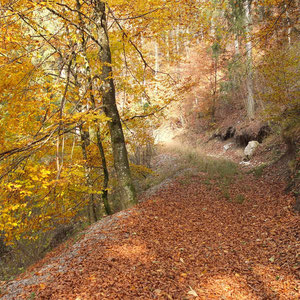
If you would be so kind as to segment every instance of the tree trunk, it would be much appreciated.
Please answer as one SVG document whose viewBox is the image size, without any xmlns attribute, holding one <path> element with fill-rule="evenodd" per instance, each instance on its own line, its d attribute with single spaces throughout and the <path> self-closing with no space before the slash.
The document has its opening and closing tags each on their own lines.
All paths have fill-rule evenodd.
<svg viewBox="0 0 300 300">
<path fill-rule="evenodd" d="M 100 154 L 103 170 L 103 174 L 104 178 L 103 180 L 102 199 L 104 206 L 106 214 L 111 216 L 112 212 L 108 199 L 108 192 L 109 174 L 106 159 L 105 153 L 102 142 L 101 135 L 100 124 L 96 124 L 97 146 Z M 88 81 L 88 86 L 92 108 L 96 110 L 96 104 L 94 94 L 94 89 L 92 77 L 91 72 L 90 64 L 87 56 L 86 41 L 83 29 L 84 25 L 80 11 L 81 9 L 81 5 L 79 0 L 77 0 L 78 17 L 80 21 L 81 43 L 83 57 L 85 62 L 85 69 Z M 95 217 L 97 215 L 94 213 Z"/>
<path fill-rule="evenodd" d="M 89 166 L 87 148 L 89 146 L 90 142 L 90 137 L 89 132 L 84 130 L 82 125 L 80 127 L 81 145 L 83 157 L 85 161 L 85 171 L 86 183 L 89 188 L 92 188 L 92 184 L 90 176 L 91 171 L 91 167 Z M 87 207 L 87 213 L 90 225 L 94 222 L 98 221 L 99 217 L 98 216 L 94 195 L 89 193 L 89 201 Z"/>
<path fill-rule="evenodd" d="M 106 158 L 102 142 L 101 137 L 100 129 L 99 126 L 98 126 L 96 134 L 97 134 L 97 146 L 99 150 L 102 162 L 103 171 L 104 177 L 103 187 L 102 194 L 102 198 L 105 210 L 108 216 L 112 214 L 112 212 L 108 199 L 108 191 L 107 191 L 109 180 L 109 174 L 107 166 Z"/>
<path fill-rule="evenodd" d="M 238 35 L 236 33 L 234 43 L 235 52 L 235 55 L 238 56 L 240 54 L 239 45 Z"/>
<path fill-rule="evenodd" d="M 170 31 L 167 31 L 165 34 L 165 42 L 167 46 L 166 55 L 167 62 L 170 63 L 170 41 L 169 34 L 170 36 Z"/>
<path fill-rule="evenodd" d="M 287 33 L 288 41 L 288 45 L 291 45 L 291 22 L 288 10 L 288 7 L 286 3 L 285 5 L 286 12 L 287 26 L 288 24 Z"/>
<path fill-rule="evenodd" d="M 157 96 L 158 90 L 158 78 L 157 78 L 159 71 L 159 62 L 160 64 L 159 59 L 159 46 L 158 42 L 159 41 L 155 42 L 155 93 Z"/>
<path fill-rule="evenodd" d="M 98 0 L 93 0 L 95 16 L 94 20 L 97 27 L 98 42 L 100 46 L 99 49 L 99 58 L 102 64 L 102 71 L 100 78 L 102 82 L 101 93 L 102 93 L 103 109 L 105 113 L 111 120 L 109 123 L 109 127 L 114 161 L 114 166 L 118 180 L 121 192 L 120 202 L 115 204 L 116 210 L 124 209 L 131 206 L 136 203 L 136 195 L 130 172 L 128 156 L 123 131 L 119 114 L 116 103 L 115 90 L 114 82 L 112 76 L 111 54 L 107 29 L 107 21 L 105 9 L 105 2 Z"/>
<path fill-rule="evenodd" d="M 247 114 L 250 119 L 254 119 L 255 109 L 255 104 L 253 92 L 253 76 L 252 55 L 252 44 L 251 37 L 252 39 L 251 32 L 251 18 L 250 5 L 251 5 L 249 0 L 245 0 L 244 4 L 245 14 L 245 26 L 246 36 L 247 68 L 247 76 L 246 80 L 247 92 L 247 105 L 246 103 L 247 110 Z"/>
</svg>

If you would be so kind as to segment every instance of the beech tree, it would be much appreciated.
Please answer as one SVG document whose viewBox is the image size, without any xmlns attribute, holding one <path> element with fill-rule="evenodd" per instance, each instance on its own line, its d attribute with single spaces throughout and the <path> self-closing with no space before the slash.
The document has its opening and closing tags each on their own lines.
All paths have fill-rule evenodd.
<svg viewBox="0 0 300 300">
<path fill-rule="evenodd" d="M 270 40 L 270 48 L 278 44 L 279 39 L 285 40 L 292 47 L 297 30 L 295 8 L 298 1 L 243 1 L 139 0 L 134 2 L 125 0 L 109 1 L 92 0 L 86 1 L 78 0 L 48 1 L 2 0 L 1 4 L 0 33 L 0 103 L 1 107 L 0 134 L 0 230 L 11 243 L 19 239 L 36 238 L 46 231 L 79 219 L 90 222 L 97 221 L 103 212 L 108 213 L 132 206 L 136 201 L 132 177 L 141 172 L 151 172 L 137 163 L 129 165 L 128 153 L 137 155 L 142 146 L 149 150 L 154 140 L 153 132 L 161 123 L 159 116 L 167 116 L 164 109 L 173 101 L 181 101 L 192 84 L 203 84 L 203 97 L 196 100 L 197 109 L 210 105 L 211 113 L 217 121 L 217 111 L 222 92 L 220 84 L 227 80 L 224 68 L 227 62 L 233 59 L 239 60 L 239 82 L 247 83 L 248 105 L 244 106 L 250 118 L 256 117 L 254 98 L 265 99 L 259 92 L 259 84 L 253 78 L 256 73 L 267 81 L 268 69 L 264 70 L 263 66 L 273 66 L 270 59 L 274 57 L 275 63 L 278 58 L 263 48 L 263 43 Z M 184 83 L 179 62 L 194 44 L 198 44 L 202 62 L 198 70 L 199 77 Z M 262 6 L 275 13 L 264 15 L 260 24 L 257 17 Z M 268 93 L 273 94 L 274 86 L 268 82 Z M 120 197 L 113 197 L 112 190 L 120 190 Z M 214 51 L 207 60 L 207 49 Z M 232 12 L 232 20 L 228 21 L 228 11 Z M 241 102 L 247 97 L 243 90 Z M 246 77 L 245 67 L 246 62 L 249 67 Z M 278 109 L 283 109 L 279 102 Z M 253 8 L 251 15 L 250 2 Z"/>
<path fill-rule="evenodd" d="M 99 126 L 107 121 L 110 134 L 114 166 L 121 194 L 119 203 L 115 204 L 115 210 L 130 207 L 136 201 L 122 126 L 116 103 L 116 98 L 109 41 L 107 29 L 106 4 L 101 1 L 82 2 L 78 0 L 61 3 L 7 1 L 3 7 L 3 15 L 13 23 L 2 22 L 2 33 L 6 32 L 1 48 L 2 65 L 9 74 L 15 68 L 9 80 L 2 78 L 1 102 L 7 113 L 7 120 L 14 118 L 13 110 L 23 118 L 11 128 L 15 138 L 9 137 L 10 130 L 1 136 L 5 142 L 1 150 L 2 191 L 1 202 L 1 229 L 9 241 L 19 239 L 30 227 L 36 231 L 40 228 L 51 228 L 56 221 L 65 222 L 74 216 L 86 204 L 70 194 L 77 190 L 89 195 L 88 214 L 92 213 L 94 220 L 98 219 L 95 200 L 98 194 L 102 194 L 106 213 L 112 213 L 107 200 L 108 184 L 107 147 L 103 131 Z M 103 179 L 95 183 L 95 176 L 99 176 L 91 161 L 92 132 L 96 131 L 96 144 L 99 150 L 100 164 L 103 169 Z M 79 131 L 80 133 L 84 172 L 79 171 L 82 167 L 70 164 L 74 158 Z M 50 156 L 47 163 L 40 167 L 34 166 L 36 160 L 43 159 L 46 150 Z M 36 207 L 44 207 L 35 217 L 32 212 Z M 15 105 L 23 105 L 17 109 L 9 99 L 14 99 Z M 30 44 L 30 39 L 34 39 L 37 48 Z M 55 158 L 55 165 L 51 163 L 53 153 Z M 45 221 L 37 223 L 36 218 L 41 218 Z M 80 183 L 80 178 L 85 178 L 85 184 Z M 22 35 L 15 33 L 22 28 Z M 34 175 L 35 172 L 45 175 L 41 176 Z M 32 136 L 28 137 L 28 132 L 33 132 Z M 7 202 L 8 196 L 14 200 Z M 39 193 L 33 194 L 36 187 Z M 42 184 L 43 188 L 39 187 L 38 181 Z M 24 170 L 19 174 L 16 170 Z M 52 147 L 54 141 L 56 146 Z"/>
<path fill-rule="evenodd" d="M 253 73 L 252 52 L 252 42 L 251 25 L 252 21 L 251 14 L 251 2 L 253 1 L 246 0 L 244 1 L 245 21 L 245 31 L 246 45 L 247 67 L 247 77 L 246 81 L 247 91 L 247 105 L 246 103 L 247 110 L 247 114 L 250 119 L 254 119 L 255 111 L 255 102 L 254 98 L 253 81 Z"/>
<path fill-rule="evenodd" d="M 122 20 L 121 11 L 113 12 L 120 6 L 132 15 L 140 13 L 143 22 L 150 23 L 142 17 L 144 8 L 141 1 L 137 11 L 126 2 L 110 7 L 103 1 L 85 1 L 75 0 L 55 2 L 43 1 L 9 1 L 2 1 L 1 16 L 0 64 L 2 69 L 0 76 L 2 117 L 1 122 L 0 169 L 1 173 L 0 198 L 0 229 L 8 242 L 15 243 L 21 239 L 38 239 L 42 232 L 56 228 L 60 224 L 74 222 L 86 212 L 88 222 L 99 219 L 100 198 L 102 198 L 106 214 L 112 214 L 111 201 L 115 210 L 126 208 L 136 203 L 123 127 L 127 130 L 127 146 L 133 148 L 138 141 L 146 145 L 154 140 L 150 133 L 157 120 L 151 122 L 151 117 L 161 112 L 164 107 L 177 96 L 171 88 L 172 77 L 151 66 L 155 59 L 150 56 L 146 59 L 147 51 L 143 49 L 136 32 L 139 22 L 134 26 L 126 26 L 131 18 Z M 119 91 L 124 90 L 127 96 L 122 109 L 122 121 L 117 105 L 116 84 Z M 154 10 L 149 2 L 146 15 L 158 12 L 164 6 L 163 1 L 158 1 Z M 108 198 L 108 193 L 116 185 L 121 196 Z M 147 25 L 148 34 L 159 29 L 154 19 L 151 26 Z M 135 172 L 146 171 L 142 166 L 132 165 Z M 147 106 L 141 102 L 140 96 L 146 97 Z M 155 96 L 152 87 L 156 84 L 158 92 Z M 147 77 L 147 86 L 139 84 Z M 163 75 L 162 85 L 157 84 Z M 122 67 L 127 75 L 122 77 Z M 112 43 L 110 45 L 108 27 Z M 163 88 L 164 94 L 158 95 Z M 149 38 L 144 44 L 150 44 Z"/>
<path fill-rule="evenodd" d="M 102 81 L 101 91 L 103 103 L 103 108 L 106 115 L 110 118 L 109 125 L 110 132 L 113 151 L 114 165 L 119 182 L 122 191 L 121 196 L 121 208 L 126 208 L 137 202 L 130 172 L 127 150 L 126 149 L 125 141 L 119 114 L 116 104 L 115 86 L 113 81 L 111 53 L 107 29 L 106 7 L 104 2 L 98 0 L 91 2 L 94 4 L 95 14 L 95 23 L 97 28 L 99 51 L 99 58 L 102 64 L 102 71 L 100 77 Z"/>
</svg>

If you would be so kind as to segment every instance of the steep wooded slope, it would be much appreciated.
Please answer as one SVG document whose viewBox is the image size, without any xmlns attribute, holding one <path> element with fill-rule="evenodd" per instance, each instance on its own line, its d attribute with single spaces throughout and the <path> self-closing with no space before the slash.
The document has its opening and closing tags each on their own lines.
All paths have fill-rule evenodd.
<svg viewBox="0 0 300 300">
<path fill-rule="evenodd" d="M 293 199 L 283 193 L 284 183 L 274 180 L 269 176 L 257 178 L 252 174 L 238 174 L 228 185 L 228 194 L 224 193 L 224 185 L 220 184 L 219 178 L 195 168 L 180 175 L 133 209 L 127 210 L 92 225 L 77 243 L 70 243 L 48 255 L 45 259 L 17 280 L 3 287 L 4 296 L 0 299 L 80 299 L 296 299 L 299 294 L 298 285 L 299 281 L 297 260 L 299 216 L 293 213 L 292 208 Z M 168 160 L 174 166 L 174 160 Z"/>
</svg>

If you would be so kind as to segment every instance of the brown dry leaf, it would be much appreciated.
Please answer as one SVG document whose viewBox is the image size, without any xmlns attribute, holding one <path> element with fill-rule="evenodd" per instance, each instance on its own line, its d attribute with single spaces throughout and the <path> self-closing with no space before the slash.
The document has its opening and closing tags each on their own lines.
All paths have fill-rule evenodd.
<svg viewBox="0 0 300 300">
<path fill-rule="evenodd" d="M 222 198 L 217 186 L 207 186 L 203 181 L 203 176 L 189 178 L 184 186 L 178 179 L 155 195 L 159 201 L 145 201 L 132 210 L 122 212 L 124 218 L 120 215 L 109 217 L 95 224 L 86 232 L 84 240 L 64 248 L 56 249 L 29 271 L 37 277 L 47 276 L 47 286 L 44 279 L 33 286 L 24 287 L 23 293 L 27 295 L 35 292 L 41 300 L 84 299 L 183 299 L 193 297 L 215 300 L 220 298 L 246 300 L 271 299 L 274 294 L 278 295 L 278 299 L 295 299 L 299 296 L 297 288 L 297 238 L 300 218 L 289 209 L 283 209 L 291 199 L 284 192 L 284 183 L 273 181 L 269 178 L 257 179 L 250 174 L 245 174 L 230 185 L 231 196 L 242 194 L 247 187 L 247 200 L 242 205 Z M 111 227 L 104 225 L 104 220 L 111 220 Z M 19 278 L 18 286 L 22 285 L 22 278 Z M 65 272 L 58 272 L 60 266 Z M 47 262 L 51 267 L 45 269 Z M 269 259 L 274 257 L 274 263 Z"/>
</svg>

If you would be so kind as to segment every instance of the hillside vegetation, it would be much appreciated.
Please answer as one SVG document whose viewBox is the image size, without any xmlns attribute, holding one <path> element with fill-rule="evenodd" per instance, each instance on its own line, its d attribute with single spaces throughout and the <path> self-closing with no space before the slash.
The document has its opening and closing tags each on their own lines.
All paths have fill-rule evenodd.
<svg viewBox="0 0 300 300">
<path fill-rule="evenodd" d="M 0 10 L 0 277 L 4 281 L 1 290 L 5 298 L 22 296 L 43 299 L 93 298 L 100 299 L 182 299 L 186 298 L 213 299 L 293 299 L 297 292 L 297 245 L 296 225 L 299 220 L 300 202 L 299 191 L 300 166 L 299 27 L 298 0 L 220 0 L 208 1 L 172 0 L 126 1 L 76 0 L 48 1 L 2 0 Z M 84 295 L 90 283 L 97 289 Z M 97 242 L 97 230 L 108 232 L 107 237 L 101 233 Z M 27 268 L 41 274 L 36 279 Z M 222 287 L 214 292 L 214 280 Z M 56 276 L 60 282 L 57 286 L 53 280 Z M 61 271 L 51 269 L 55 264 Z M 85 240 L 80 239 L 87 232 Z"/>
</svg>

